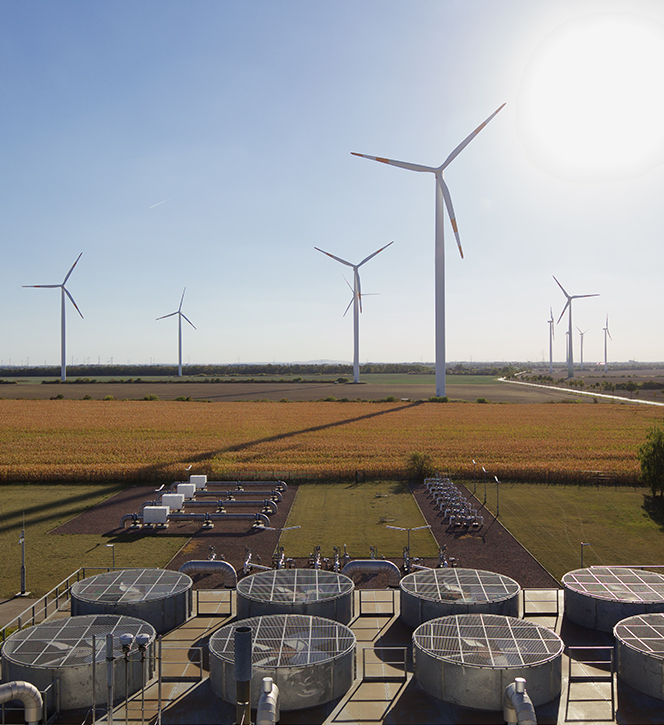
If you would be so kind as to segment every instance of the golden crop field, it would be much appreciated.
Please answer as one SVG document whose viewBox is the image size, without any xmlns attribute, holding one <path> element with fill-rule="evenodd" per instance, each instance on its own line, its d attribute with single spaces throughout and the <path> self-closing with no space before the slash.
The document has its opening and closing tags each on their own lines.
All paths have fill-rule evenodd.
<svg viewBox="0 0 664 725">
<path fill-rule="evenodd" d="M 219 480 L 250 473 L 345 478 L 360 470 L 370 477 L 395 478 L 404 474 L 407 455 L 415 451 L 429 453 L 438 468 L 472 476 L 472 459 L 506 479 L 513 475 L 521 480 L 548 472 L 601 470 L 632 479 L 639 469 L 635 453 L 647 430 L 663 416 L 660 410 L 644 406 L 577 404 L 492 405 L 457 403 L 230 402 L 222 404 L 162 401 L 0 400 L 0 482 L 23 482 L 183 480 L 186 466 Z"/>
</svg>

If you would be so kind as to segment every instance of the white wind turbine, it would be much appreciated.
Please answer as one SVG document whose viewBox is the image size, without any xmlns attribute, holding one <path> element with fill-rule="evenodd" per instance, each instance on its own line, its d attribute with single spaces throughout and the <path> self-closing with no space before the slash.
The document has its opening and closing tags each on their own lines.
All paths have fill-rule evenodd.
<svg viewBox="0 0 664 725">
<path fill-rule="evenodd" d="M 573 356 L 572 320 L 572 300 L 580 298 L 599 296 L 598 294 L 582 295 L 569 295 L 554 275 L 553 277 L 567 299 L 566 304 L 559 318 L 558 324 L 569 307 L 569 322 L 568 331 L 567 352 L 568 378 L 574 377 Z"/>
<path fill-rule="evenodd" d="M 435 342 L 436 396 L 445 396 L 445 365 L 446 361 L 445 342 L 445 283 L 443 205 L 446 207 L 462 259 L 463 254 L 454 211 L 449 190 L 443 178 L 443 171 L 505 105 L 504 103 L 479 126 L 459 145 L 452 152 L 440 166 L 433 167 L 351 152 L 354 155 L 413 171 L 434 173 L 436 181 L 435 212 L 435 323 L 436 327 Z"/>
<path fill-rule="evenodd" d="M 39 288 L 60 288 L 61 292 L 61 381 L 66 382 L 66 310 L 65 299 L 67 296 L 81 317 L 83 316 L 70 293 L 65 286 L 83 252 L 81 252 L 65 277 L 61 284 L 49 285 L 25 285 L 22 287 Z"/>
<path fill-rule="evenodd" d="M 589 330 L 583 331 L 577 326 L 577 330 L 579 331 L 580 335 L 580 370 L 584 370 L 583 346 L 584 340 L 584 336 Z"/>
<path fill-rule="evenodd" d="M 362 298 L 359 268 L 393 243 L 391 242 L 364 258 L 360 263 L 355 265 L 341 258 L 331 254 L 319 248 L 313 247 L 318 251 L 345 265 L 349 266 L 353 269 L 354 275 L 354 283 L 352 288 L 353 296 L 344 314 L 345 316 L 352 303 L 353 305 L 354 333 L 354 350 L 353 365 L 354 383 L 359 383 L 359 314 L 362 310 Z"/>
<path fill-rule="evenodd" d="M 606 373 L 608 370 L 607 347 L 608 347 L 607 342 L 607 337 L 612 340 L 609 329 L 608 316 L 607 313 L 606 320 L 606 325 L 604 329 L 603 327 L 604 333 L 604 372 Z"/>
<path fill-rule="evenodd" d="M 186 317 L 182 311 L 182 306 L 186 288 L 184 288 L 180 303 L 178 310 L 167 315 L 156 318 L 158 320 L 167 318 L 173 316 L 178 315 L 178 376 L 182 377 L 182 321 L 183 317 L 194 329 L 197 329 L 190 320 Z"/>
<path fill-rule="evenodd" d="M 552 376 L 553 373 L 553 351 L 554 329 L 554 320 L 552 310 L 550 307 L 550 318 L 548 322 L 549 326 L 549 350 L 550 364 L 549 371 Z"/>
</svg>

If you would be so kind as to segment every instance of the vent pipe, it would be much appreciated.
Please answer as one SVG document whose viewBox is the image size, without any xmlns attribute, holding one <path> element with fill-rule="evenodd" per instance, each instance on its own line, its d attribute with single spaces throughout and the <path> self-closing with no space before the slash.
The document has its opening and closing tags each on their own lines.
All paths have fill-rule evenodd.
<svg viewBox="0 0 664 725">
<path fill-rule="evenodd" d="M 531 699 L 527 693 L 525 688 L 526 682 L 525 678 L 520 677 L 516 677 L 514 682 L 506 687 L 503 700 L 503 716 L 507 725 L 537 725 L 537 719 L 534 707 Z"/>
<path fill-rule="evenodd" d="M 221 560 L 213 559 L 215 560 L 191 560 L 186 562 L 179 568 L 179 572 L 189 575 L 194 574 L 214 574 L 218 573 L 222 574 L 224 581 L 224 586 L 228 588 L 234 588 L 237 584 L 237 573 L 234 567 L 228 562 Z"/>
<path fill-rule="evenodd" d="M 264 677 L 262 681 L 262 688 L 258 703 L 256 721 L 256 725 L 275 725 L 278 721 L 280 717 L 279 696 L 279 689 L 271 677 Z"/>
<path fill-rule="evenodd" d="M 252 667 L 252 631 L 250 627 L 240 626 L 234 629 L 234 655 L 236 690 L 236 724 L 251 725 L 251 689 Z"/>
<path fill-rule="evenodd" d="M 23 703 L 25 711 L 25 719 L 28 725 L 36 725 L 42 720 L 43 701 L 39 690 L 33 684 L 23 681 L 13 681 L 0 685 L 0 705 L 15 700 L 19 700 Z"/>
</svg>

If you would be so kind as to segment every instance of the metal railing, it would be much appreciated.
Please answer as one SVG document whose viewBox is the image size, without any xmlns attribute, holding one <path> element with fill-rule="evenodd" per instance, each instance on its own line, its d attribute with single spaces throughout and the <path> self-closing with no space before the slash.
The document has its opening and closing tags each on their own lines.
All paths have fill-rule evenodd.
<svg viewBox="0 0 664 725">
<path fill-rule="evenodd" d="M 567 699 L 565 713 L 565 720 L 569 722 L 569 702 L 577 703 L 608 702 L 610 699 L 611 713 L 609 718 L 601 719 L 593 716 L 593 721 L 598 722 L 607 721 L 614 722 L 615 710 L 614 646 L 568 646 L 567 650 L 568 660 L 568 680 Z M 610 685 L 610 698 L 599 697 L 571 698 L 572 685 L 579 683 L 605 683 Z M 582 673 L 573 673 L 574 666 L 582 668 Z M 606 655 L 602 660 L 601 655 Z M 588 670 L 589 666 L 593 671 Z"/>
</svg>

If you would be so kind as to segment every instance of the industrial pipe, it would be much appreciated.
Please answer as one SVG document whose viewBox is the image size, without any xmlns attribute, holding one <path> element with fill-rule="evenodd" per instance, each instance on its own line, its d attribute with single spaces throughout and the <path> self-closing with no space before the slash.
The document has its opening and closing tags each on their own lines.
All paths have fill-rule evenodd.
<svg viewBox="0 0 664 725">
<path fill-rule="evenodd" d="M 37 725 L 42 718 L 43 702 L 41 694 L 37 687 L 28 682 L 22 681 L 13 681 L 0 685 L 0 704 L 16 700 L 20 700 L 24 706 L 24 714 L 26 722 L 30 725 Z"/>
<path fill-rule="evenodd" d="M 279 490 L 274 489 L 269 491 L 265 490 L 258 491 L 254 490 L 222 490 L 212 491 L 208 490 L 204 491 L 198 490 L 195 495 L 197 499 L 202 499 L 214 497 L 217 498 L 221 495 L 226 495 L 230 501 L 233 497 L 250 496 L 259 496 L 265 498 L 271 498 L 278 502 L 283 501 L 283 495 Z M 190 499 L 187 503 L 191 503 Z"/>
<path fill-rule="evenodd" d="M 257 710 L 256 725 L 275 725 L 278 721 L 280 717 L 279 696 L 279 689 L 271 677 L 264 677 L 262 681 L 262 687 L 258 703 Z"/>
<path fill-rule="evenodd" d="M 204 514 L 188 513 L 169 513 L 167 517 L 168 521 L 199 521 L 220 520 L 224 519 L 231 520 L 253 520 L 263 526 L 269 527 L 270 522 L 268 516 L 262 513 L 246 513 L 236 514 L 208 513 Z M 126 520 L 139 521 L 143 521 L 143 514 L 126 514 L 121 517 L 121 526 L 124 528 Z"/>
<path fill-rule="evenodd" d="M 526 682 L 525 678 L 517 677 L 514 682 L 506 687 L 503 700 L 503 715 L 505 722 L 511 725 L 517 724 L 522 725 L 537 725 L 537 719 L 534 707 L 531 699 L 527 693 L 525 688 Z"/>
<path fill-rule="evenodd" d="M 240 486 L 254 486 L 258 485 L 267 486 L 272 486 L 277 489 L 283 491 L 287 490 L 288 487 L 285 481 L 279 480 L 273 481 L 207 481 L 207 487 L 212 486 L 228 487 L 233 486 L 237 487 Z M 175 481 L 170 486 L 171 491 L 175 489 L 179 483 L 184 483 L 181 481 Z"/>
<path fill-rule="evenodd" d="M 275 514 L 278 510 L 277 503 L 269 498 L 264 500 L 242 500 L 238 501 L 234 500 L 188 500 L 184 505 L 185 510 L 191 507 L 209 507 L 213 506 L 222 507 L 243 507 L 260 506 L 271 509 L 269 515 Z"/>
<path fill-rule="evenodd" d="M 225 561 L 214 559 L 216 560 L 191 560 L 186 562 L 179 568 L 179 572 L 189 575 L 194 574 L 214 574 L 221 573 L 224 579 L 224 586 L 228 588 L 234 588 L 237 584 L 237 573 L 234 567 L 229 563 Z"/>
<path fill-rule="evenodd" d="M 388 560 L 361 560 L 357 559 L 347 563 L 342 570 L 342 574 L 352 578 L 353 574 L 360 573 L 373 574 L 388 573 L 388 585 L 394 587 L 398 587 L 401 577 L 399 569 L 394 563 Z"/>
</svg>

